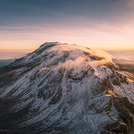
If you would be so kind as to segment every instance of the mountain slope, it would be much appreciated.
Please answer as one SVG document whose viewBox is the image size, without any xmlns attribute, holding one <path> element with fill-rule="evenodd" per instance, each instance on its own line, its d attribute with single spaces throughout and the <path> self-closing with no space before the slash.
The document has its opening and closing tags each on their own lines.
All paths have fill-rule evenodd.
<svg viewBox="0 0 134 134">
<path fill-rule="evenodd" d="M 115 133 L 122 133 L 126 134 L 132 132 L 134 125 L 134 83 L 129 81 L 126 77 L 120 74 L 116 65 L 110 61 L 108 61 L 106 57 L 98 56 L 93 51 L 88 48 L 86 48 L 75 45 L 62 44 L 57 42 L 49 42 L 42 45 L 40 48 L 24 57 L 17 60 L 5 68 L 0 70 L 0 131 L 7 131 L 10 133 L 14 132 L 30 134 L 34 134 L 38 133 L 43 134 L 76 134 L 84 134 Z"/>
<path fill-rule="evenodd" d="M 8 65 L 14 61 L 14 59 L 9 59 L 7 60 L 0 60 L 0 68 L 1 68 Z"/>
</svg>

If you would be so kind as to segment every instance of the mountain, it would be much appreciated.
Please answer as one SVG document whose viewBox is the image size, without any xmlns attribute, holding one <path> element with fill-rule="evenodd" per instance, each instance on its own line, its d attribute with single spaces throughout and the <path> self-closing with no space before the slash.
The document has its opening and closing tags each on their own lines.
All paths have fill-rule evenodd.
<svg viewBox="0 0 134 134">
<path fill-rule="evenodd" d="M 134 81 L 134 61 L 126 60 L 121 60 L 113 59 L 114 63 L 116 63 L 116 66 L 117 64 L 120 69 L 120 73 L 121 73 L 127 77 L 129 79 L 133 81 Z"/>
<path fill-rule="evenodd" d="M 0 60 L 0 68 L 1 68 L 8 65 L 14 61 L 14 59 L 7 59 L 5 60 Z"/>
<path fill-rule="evenodd" d="M 35 134 L 114 134 L 118 133 L 127 134 L 133 133 L 134 125 L 134 82 L 121 74 L 119 68 L 105 56 L 99 55 L 90 49 L 81 46 L 65 44 L 57 42 L 47 42 L 31 53 L 21 58 L 16 60 L 7 67 L 0 69 L 0 133 Z"/>
</svg>

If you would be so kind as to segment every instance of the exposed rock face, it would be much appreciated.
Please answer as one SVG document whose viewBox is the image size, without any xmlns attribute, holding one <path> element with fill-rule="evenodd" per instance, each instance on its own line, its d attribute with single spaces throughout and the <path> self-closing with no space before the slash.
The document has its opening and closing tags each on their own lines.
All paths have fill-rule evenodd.
<svg viewBox="0 0 134 134">
<path fill-rule="evenodd" d="M 26 56 L 16 61 L 5 68 L 0 70 L 0 132 L 31 134 L 71 134 L 97 134 L 101 133 L 108 134 L 114 134 L 118 133 L 129 134 L 134 127 L 134 83 L 128 81 L 126 77 L 118 73 L 114 64 L 102 56 L 98 57 L 92 50 L 75 45 L 62 44 L 57 42 L 43 44 L 40 48 Z"/>
</svg>

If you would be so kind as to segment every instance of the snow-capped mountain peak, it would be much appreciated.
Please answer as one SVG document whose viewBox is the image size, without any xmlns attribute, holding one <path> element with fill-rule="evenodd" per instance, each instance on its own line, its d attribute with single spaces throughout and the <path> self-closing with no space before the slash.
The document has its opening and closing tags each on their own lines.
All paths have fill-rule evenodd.
<svg viewBox="0 0 134 134">
<path fill-rule="evenodd" d="M 45 43 L 39 48 L 33 52 L 17 60 L 5 68 L 0 70 L 0 98 L 1 102 L 0 109 L 1 114 L 0 119 L 0 129 L 12 131 L 20 133 L 25 133 L 34 134 L 38 133 L 43 134 L 75 134 L 73 133 L 82 134 L 117 133 L 130 133 L 133 128 L 134 118 L 133 120 L 134 112 L 134 83 L 130 81 L 117 70 L 117 66 L 109 59 L 104 55 L 100 55 L 95 51 L 88 48 L 76 45 L 71 45 L 64 43 L 52 42 Z"/>
</svg>

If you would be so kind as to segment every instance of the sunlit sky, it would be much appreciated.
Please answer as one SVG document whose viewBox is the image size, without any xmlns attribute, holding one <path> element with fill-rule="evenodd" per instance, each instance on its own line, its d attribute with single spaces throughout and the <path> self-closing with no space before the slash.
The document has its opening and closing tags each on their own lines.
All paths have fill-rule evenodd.
<svg viewBox="0 0 134 134">
<path fill-rule="evenodd" d="M 4 51 L 8 49 L 16 50 L 21 49 L 33 50 L 40 46 L 42 43 L 50 41 L 56 41 L 82 45 L 87 46 L 91 48 L 112 49 L 134 49 L 134 0 L 0 0 L 0 50 Z"/>
</svg>

